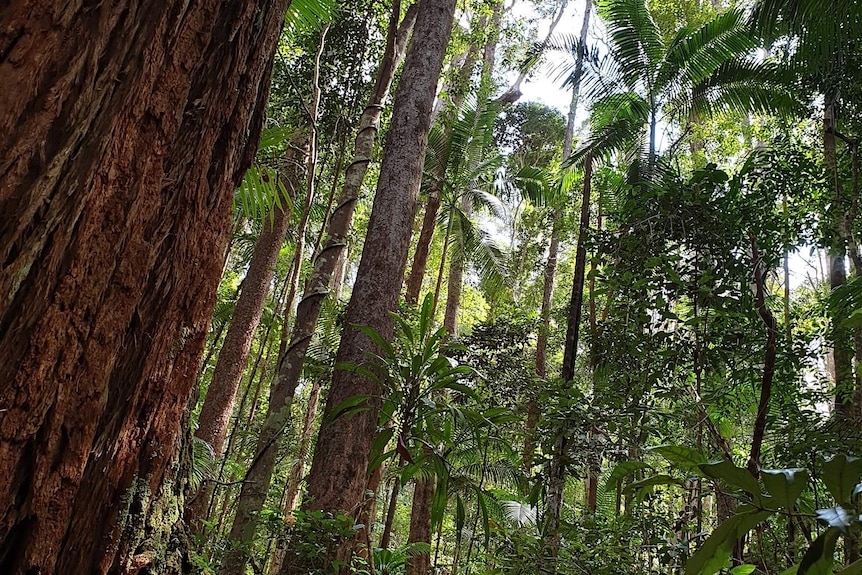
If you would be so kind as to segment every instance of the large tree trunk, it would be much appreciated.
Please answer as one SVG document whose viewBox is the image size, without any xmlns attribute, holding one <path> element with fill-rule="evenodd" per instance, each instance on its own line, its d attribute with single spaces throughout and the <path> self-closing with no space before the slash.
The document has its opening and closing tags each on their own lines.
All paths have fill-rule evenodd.
<svg viewBox="0 0 862 575">
<path fill-rule="evenodd" d="M 443 183 L 445 179 L 449 160 L 448 153 L 443 157 L 439 158 L 432 175 L 433 180 L 436 184 L 428 195 L 424 212 L 422 225 L 414 253 L 408 277 L 406 283 L 406 292 L 405 301 L 410 304 L 415 305 L 418 301 L 427 266 L 430 249 L 437 223 L 437 215 L 440 207 Z M 469 48 L 455 81 L 447 85 L 444 92 L 453 94 L 450 108 L 456 115 L 463 105 L 467 95 L 470 81 L 476 62 L 478 54 L 478 45 L 474 42 Z M 434 115 L 444 108 L 445 101 L 441 99 L 436 103 Z M 446 125 L 443 140 L 448 141 L 451 136 L 451 125 Z"/>
<path fill-rule="evenodd" d="M 430 124 L 434 94 L 453 24 L 455 0 L 421 0 L 415 28 L 396 95 L 391 127 L 386 141 L 377 190 L 356 281 L 344 321 L 345 327 L 337 355 L 337 363 L 363 364 L 368 353 L 378 351 L 371 340 L 355 326 L 362 325 L 375 329 L 385 338 L 391 338 L 394 321 L 390 313 L 396 309 L 406 261 Z M 335 372 L 327 403 L 308 482 L 308 498 L 303 508 L 333 513 L 355 514 L 363 498 L 370 447 L 377 426 L 380 389 L 379 383 L 342 369 Z M 368 395 L 371 409 L 345 417 L 332 418 L 337 407 L 347 399 L 359 395 Z M 335 557 L 343 560 L 348 558 L 352 539 L 342 542 Z M 306 574 L 309 570 L 297 565 L 294 572 Z"/>
<path fill-rule="evenodd" d="M 0 8 L 0 74 L 7 89 L 0 92 L 0 211 L 7 220 L 0 230 L 0 380 L 4 385 L 0 430 L 0 573 L 81 573 L 132 572 L 160 559 L 156 552 L 175 524 L 166 518 L 183 503 L 174 501 L 149 508 L 153 494 L 182 492 L 170 476 L 180 430 L 203 347 L 229 234 L 232 193 L 252 158 L 261 127 L 272 57 L 288 0 L 172 2 L 63 3 L 13 0 Z M 137 514 L 164 513 L 148 543 L 131 531 Z"/>
</svg>

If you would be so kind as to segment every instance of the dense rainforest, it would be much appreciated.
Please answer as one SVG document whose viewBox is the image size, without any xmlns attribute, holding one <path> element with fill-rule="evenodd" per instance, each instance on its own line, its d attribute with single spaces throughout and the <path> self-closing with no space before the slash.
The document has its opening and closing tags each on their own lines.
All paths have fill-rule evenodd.
<svg viewBox="0 0 862 575">
<path fill-rule="evenodd" d="M 859 150 L 862 139 L 862 2 L 847 0 L 149 0 L 83 1 L 11 0 L 0 5 L 0 575 L 179 574 L 246 575 L 635 575 L 862 575 L 862 265 Z"/>
</svg>

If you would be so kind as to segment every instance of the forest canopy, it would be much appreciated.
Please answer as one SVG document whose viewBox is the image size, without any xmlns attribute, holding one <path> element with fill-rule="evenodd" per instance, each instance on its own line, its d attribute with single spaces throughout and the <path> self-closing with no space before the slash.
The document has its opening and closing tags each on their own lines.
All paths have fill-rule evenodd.
<svg viewBox="0 0 862 575">
<path fill-rule="evenodd" d="M 254 2 L 152 0 L 65 4 L 13 0 L 0 9 L 0 349 L 0 574 L 426 575 L 614 574 L 851 575 L 862 573 L 862 270 L 859 149 L 862 136 L 862 4 L 852 0 L 258 0 Z"/>
</svg>

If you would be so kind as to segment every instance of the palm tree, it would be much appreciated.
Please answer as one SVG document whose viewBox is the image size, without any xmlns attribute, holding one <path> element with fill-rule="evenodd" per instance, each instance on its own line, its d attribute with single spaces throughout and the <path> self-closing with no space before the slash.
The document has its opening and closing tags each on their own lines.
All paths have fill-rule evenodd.
<svg viewBox="0 0 862 575">
<path fill-rule="evenodd" d="M 785 112 L 792 109 L 794 101 L 777 66 L 770 62 L 758 62 L 750 56 L 759 43 L 745 24 L 743 13 L 732 9 L 714 17 L 699 27 L 684 26 L 672 37 L 664 39 L 644 0 L 608 0 L 599 5 L 599 14 L 605 22 L 609 41 L 607 54 L 600 58 L 596 53 L 587 51 L 589 65 L 583 71 L 587 96 L 592 100 L 591 132 L 588 141 L 576 151 L 574 157 L 582 160 L 589 152 L 597 159 L 617 150 L 646 151 L 647 167 L 654 167 L 657 155 L 659 124 L 678 128 L 684 137 L 692 121 L 726 110 L 745 112 Z M 576 83 L 580 78 L 574 73 L 567 81 Z"/>
<path fill-rule="evenodd" d="M 487 102 L 480 106 L 473 101 L 460 110 L 453 123 L 447 126 L 435 126 L 430 135 L 426 155 L 423 185 L 438 195 L 441 209 L 437 213 L 436 229 L 443 240 L 442 254 L 434 291 L 434 309 L 436 310 L 446 264 L 449 259 L 448 288 L 444 326 L 450 334 L 455 335 L 457 330 L 457 313 L 460 302 L 461 285 L 466 264 L 471 263 L 482 279 L 491 287 L 504 285 L 505 270 L 503 254 L 489 233 L 472 220 L 473 211 L 486 211 L 497 217 L 502 214 L 502 203 L 493 192 L 495 185 L 499 185 L 499 171 L 504 158 L 493 149 L 493 126 L 500 109 L 498 104 Z M 412 270 L 408 282 L 408 299 L 421 286 Z"/>
</svg>

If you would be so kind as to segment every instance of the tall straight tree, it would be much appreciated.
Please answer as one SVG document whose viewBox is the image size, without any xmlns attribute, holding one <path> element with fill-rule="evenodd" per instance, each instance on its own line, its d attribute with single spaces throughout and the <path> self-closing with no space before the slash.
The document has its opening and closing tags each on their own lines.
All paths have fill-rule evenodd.
<svg viewBox="0 0 862 575">
<path fill-rule="evenodd" d="M 387 136 L 378 184 L 359 268 L 345 318 L 345 326 L 336 362 L 360 364 L 366 361 L 368 353 L 378 351 L 370 338 L 356 326 L 368 326 L 391 339 L 394 319 L 389 313 L 397 308 L 419 190 L 435 92 L 453 24 L 455 0 L 421 0 L 413 37 L 410 42 L 396 95 L 391 126 Z M 370 447 L 376 431 L 381 390 L 378 383 L 351 371 L 341 369 L 335 372 L 327 402 L 308 481 L 308 497 L 304 509 L 352 514 L 359 509 L 364 492 Z M 346 417 L 337 417 L 336 410 L 347 398 L 366 395 L 369 409 Z M 342 541 L 336 556 L 343 559 L 349 552 L 352 540 Z"/>
<path fill-rule="evenodd" d="M 67 4 L 13 0 L 0 7 L 0 79 L 5 88 L 0 94 L 0 261 L 4 262 L 0 283 L 0 469 L 0 572 L 12 574 L 138 572 L 159 557 L 138 550 L 162 547 L 174 522 L 140 517 L 150 512 L 172 513 L 182 502 L 150 507 L 151 494 L 182 492 L 182 484 L 171 484 L 180 428 L 202 351 L 230 230 L 231 195 L 251 161 L 261 129 L 272 58 L 289 0 L 246 2 L 149 0 Z M 149 545 L 132 534 L 155 539 Z"/>
<path fill-rule="evenodd" d="M 231 539 L 248 545 L 254 538 L 259 514 L 268 493 L 276 463 L 280 435 L 287 426 L 292 400 L 299 382 L 305 357 L 340 253 L 346 246 L 346 240 L 351 228 L 354 208 L 371 156 L 382 109 L 415 18 L 415 9 L 408 10 L 399 33 L 400 2 L 395 1 L 388 30 L 386 52 L 379 68 L 374 90 L 360 121 L 355 143 L 356 158 L 348 168 L 340 198 L 330 222 L 326 245 L 315 259 L 313 272 L 299 306 L 289 341 L 279 359 L 278 370 L 271 389 L 267 416 L 257 441 L 254 459 L 249 469 L 238 500 L 236 513 L 231 531 Z M 244 546 L 235 546 L 227 556 L 221 568 L 222 574 L 239 573 L 244 568 L 246 557 Z"/>
</svg>

